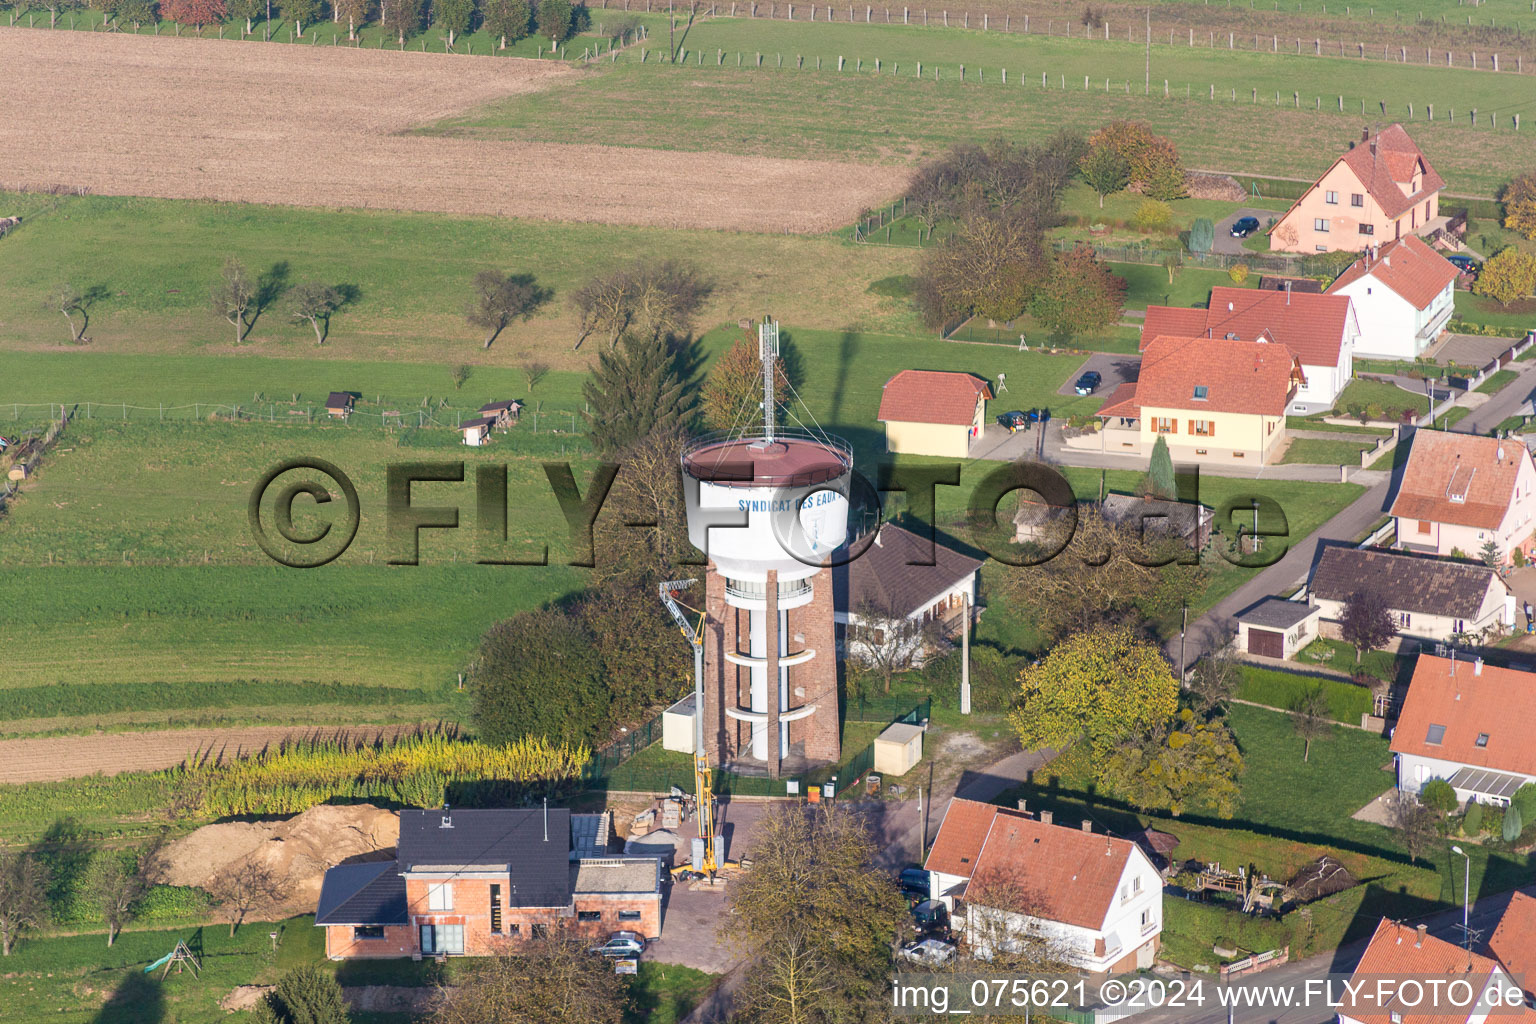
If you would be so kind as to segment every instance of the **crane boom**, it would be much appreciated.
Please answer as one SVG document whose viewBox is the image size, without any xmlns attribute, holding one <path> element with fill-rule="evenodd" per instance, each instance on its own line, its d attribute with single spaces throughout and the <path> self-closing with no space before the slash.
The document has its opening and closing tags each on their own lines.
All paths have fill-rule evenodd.
<svg viewBox="0 0 1536 1024">
<path fill-rule="evenodd" d="M 715 835 L 715 809 L 709 760 L 705 750 L 703 720 L 703 641 L 705 614 L 701 612 L 696 625 L 690 621 L 676 595 L 698 583 L 697 579 L 661 582 L 658 588 L 660 598 L 692 649 L 694 658 L 695 722 L 695 747 L 694 756 L 696 811 L 699 833 L 704 845 L 702 867 L 712 880 L 718 869 L 714 851 Z"/>
</svg>

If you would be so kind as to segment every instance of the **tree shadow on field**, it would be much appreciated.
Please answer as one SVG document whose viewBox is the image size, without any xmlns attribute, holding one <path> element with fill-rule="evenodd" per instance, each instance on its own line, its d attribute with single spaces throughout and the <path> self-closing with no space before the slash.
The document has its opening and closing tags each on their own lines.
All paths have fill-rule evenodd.
<svg viewBox="0 0 1536 1024">
<path fill-rule="evenodd" d="M 128 974 L 119 984 L 111 996 L 92 1020 L 92 1024 L 158 1024 L 165 1020 L 166 1012 L 164 996 L 160 983 L 143 973 L 142 968 L 131 967 Z"/>
<path fill-rule="evenodd" d="M 258 277 L 253 310 L 247 333 L 255 328 L 257 322 L 265 311 L 275 304 L 278 299 L 288 290 L 291 265 L 285 259 L 276 262 L 266 271 Z"/>
</svg>

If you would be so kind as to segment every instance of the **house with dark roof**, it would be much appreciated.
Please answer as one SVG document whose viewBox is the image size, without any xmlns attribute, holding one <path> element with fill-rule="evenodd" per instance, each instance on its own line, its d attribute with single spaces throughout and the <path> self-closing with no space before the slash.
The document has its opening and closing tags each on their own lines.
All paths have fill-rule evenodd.
<svg viewBox="0 0 1536 1024">
<path fill-rule="evenodd" d="M 1384 918 L 1380 921 L 1352 975 L 1350 984 L 1338 984 L 1337 1017 L 1339 1024 L 1482 1024 L 1486 1021 L 1502 1021 L 1511 1024 L 1533 1024 L 1536 1014 L 1521 1004 L 1518 986 L 1499 962 L 1428 933 L 1427 925 L 1412 926 Z"/>
<path fill-rule="evenodd" d="M 1447 219 L 1439 215 L 1438 195 L 1446 184 L 1400 124 L 1393 124 L 1373 135 L 1365 128 L 1357 142 L 1334 162 L 1269 230 L 1272 250 L 1306 253 L 1342 250 L 1359 251 L 1371 244 L 1393 241 L 1410 234 L 1429 235 L 1444 228 Z"/>
<path fill-rule="evenodd" d="M 1513 624 L 1516 599 L 1497 571 L 1480 564 L 1457 562 L 1386 550 L 1325 546 L 1313 569 L 1308 586 L 1308 597 L 1320 608 L 1325 632 L 1335 636 L 1346 606 L 1355 592 L 1373 591 L 1385 599 L 1400 636 L 1437 641 L 1447 640 L 1458 634 L 1475 634 Z"/>
<path fill-rule="evenodd" d="M 1141 334 L 1142 352 L 1161 334 L 1217 340 L 1266 341 L 1282 343 L 1298 358 L 1304 376 L 1288 412 L 1299 415 L 1331 408 L 1353 374 L 1353 357 L 1361 328 L 1349 296 L 1308 293 L 1285 287 L 1275 291 L 1219 286 L 1212 289 L 1205 309 L 1148 306 Z"/>
<path fill-rule="evenodd" d="M 1275 460 L 1286 438 L 1285 415 L 1306 379 L 1301 363 L 1286 345 L 1269 339 L 1250 341 L 1160 335 L 1144 347 L 1138 381 L 1120 385 L 1097 411 L 1102 424 L 1096 435 L 1069 439 L 1068 446 L 1149 455 L 1159 435 L 1164 438 L 1175 461 L 1245 461 L 1264 466 Z"/>
<path fill-rule="evenodd" d="M 334 866 L 325 874 L 314 923 L 325 929 L 326 953 L 331 959 L 491 954 L 513 948 L 517 942 L 559 928 L 600 940 L 617 930 L 629 930 L 651 939 L 660 935 L 662 871 L 655 858 L 588 856 L 573 843 L 572 815 L 564 808 L 454 810 L 446 807 L 438 811 L 406 810 L 399 813 L 400 831 L 395 860 Z"/>
<path fill-rule="evenodd" d="M 463 436 L 463 443 L 468 446 L 479 447 L 489 443 L 491 431 L 496 423 L 496 418 L 492 416 L 481 416 L 460 422 L 458 428 Z"/>
<path fill-rule="evenodd" d="M 1523 785 L 1536 781 L 1536 673 L 1484 664 L 1481 660 L 1420 654 L 1391 739 L 1391 750 L 1395 756 L 1398 790 L 1417 795 L 1430 780 L 1443 779 L 1450 783 L 1460 800 L 1507 806 L 1512 795 Z"/>
<path fill-rule="evenodd" d="M 1256 656 L 1289 660 L 1320 635 L 1321 607 L 1308 601 L 1294 601 L 1272 596 L 1265 598 L 1234 616 L 1237 627 L 1233 645 L 1237 651 Z"/>
<path fill-rule="evenodd" d="M 1042 811 L 1037 819 L 1026 812 L 955 797 L 951 801 L 924 867 L 929 874 L 931 896 L 951 907 L 950 918 L 977 956 L 985 958 L 1026 936 L 1041 937 L 1079 968 L 1090 973 L 1119 973 L 1152 967 L 1159 946 L 1162 923 L 1162 877 L 1138 842 L 1094 832 L 1090 821 L 1076 829 L 1054 824 L 1050 811 Z"/>
<path fill-rule="evenodd" d="M 519 421 L 523 402 L 516 400 L 505 400 L 487 403 L 479 409 L 480 416 L 493 418 L 495 429 L 504 430 L 516 425 Z"/>
<path fill-rule="evenodd" d="M 1461 271 L 1415 235 L 1408 235 L 1379 247 L 1372 245 L 1328 287 L 1327 294 L 1349 296 L 1361 329 L 1354 348 L 1359 356 L 1409 361 L 1423 354 L 1443 332 L 1454 309 L 1453 287 Z"/>
<path fill-rule="evenodd" d="M 883 523 L 859 556 L 833 570 L 835 603 L 834 624 L 840 647 L 848 658 L 872 660 L 877 649 L 893 656 L 893 663 L 920 665 L 942 639 L 959 635 L 964 615 L 970 614 L 973 624 L 980 614 L 977 589 L 981 560 L 891 523 Z"/>
<path fill-rule="evenodd" d="M 1481 559 L 1485 546 L 1492 542 L 1502 563 L 1511 563 L 1517 548 L 1528 561 L 1536 551 L 1536 467 L 1527 448 L 1520 441 L 1421 429 L 1413 432 L 1408 459 L 1389 511 L 1396 520 L 1396 545 L 1404 550 Z"/>
<path fill-rule="evenodd" d="M 948 371 L 902 370 L 884 385 L 878 418 L 885 426 L 887 452 L 963 458 L 968 456 L 972 445 L 981 439 L 985 425 L 985 402 L 994 397 L 988 381 L 974 374 Z"/>
</svg>

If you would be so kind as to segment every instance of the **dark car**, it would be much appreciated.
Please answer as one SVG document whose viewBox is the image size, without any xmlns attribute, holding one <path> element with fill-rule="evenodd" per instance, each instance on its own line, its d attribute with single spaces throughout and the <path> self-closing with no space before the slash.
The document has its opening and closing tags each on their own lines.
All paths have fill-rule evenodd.
<svg viewBox="0 0 1536 1024">
<path fill-rule="evenodd" d="M 1246 238 L 1260 228 L 1260 222 L 1255 216 L 1246 216 L 1235 220 L 1230 232 L 1231 236 L 1235 238 Z"/>
<path fill-rule="evenodd" d="M 997 423 L 1012 433 L 1022 429 L 1026 429 L 1029 421 L 1025 413 L 1021 411 L 1015 410 L 1000 414 L 996 418 Z"/>
<path fill-rule="evenodd" d="M 1077 380 L 1074 387 L 1076 394 L 1083 396 L 1093 394 L 1102 382 L 1102 375 L 1096 371 L 1089 371 L 1082 374 Z"/>
<path fill-rule="evenodd" d="M 921 900 L 928 900 L 930 893 L 930 883 L 929 874 L 925 869 L 913 867 L 902 870 L 899 877 L 899 885 L 903 893 L 909 897 Z"/>
<path fill-rule="evenodd" d="M 1461 274 L 1476 275 L 1481 266 L 1472 258 L 1464 254 L 1457 253 L 1446 255 L 1447 261 L 1454 265 Z"/>
</svg>

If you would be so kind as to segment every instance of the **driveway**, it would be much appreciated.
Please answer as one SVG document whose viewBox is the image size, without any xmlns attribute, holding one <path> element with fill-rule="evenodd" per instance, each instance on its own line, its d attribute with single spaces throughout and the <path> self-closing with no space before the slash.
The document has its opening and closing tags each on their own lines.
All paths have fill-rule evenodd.
<svg viewBox="0 0 1536 1024">
<path fill-rule="evenodd" d="M 1097 353 L 1090 356 L 1058 390 L 1057 394 L 1070 397 L 1076 395 L 1075 382 L 1084 372 L 1097 371 L 1102 375 L 1103 381 L 1093 395 L 1102 399 L 1107 398 L 1122 383 L 1135 381 L 1139 378 L 1140 355 L 1132 355 L 1112 353 Z"/>
<path fill-rule="evenodd" d="M 1215 225 L 1215 236 L 1212 248 L 1214 253 L 1239 256 L 1251 255 L 1250 251 L 1242 247 L 1243 239 L 1232 238 L 1230 233 L 1233 224 L 1243 216 L 1252 216 L 1258 219 L 1260 224 L 1259 231 L 1255 235 L 1264 230 L 1269 218 L 1278 218 L 1279 214 L 1275 211 L 1259 208 L 1241 207 Z"/>
</svg>

